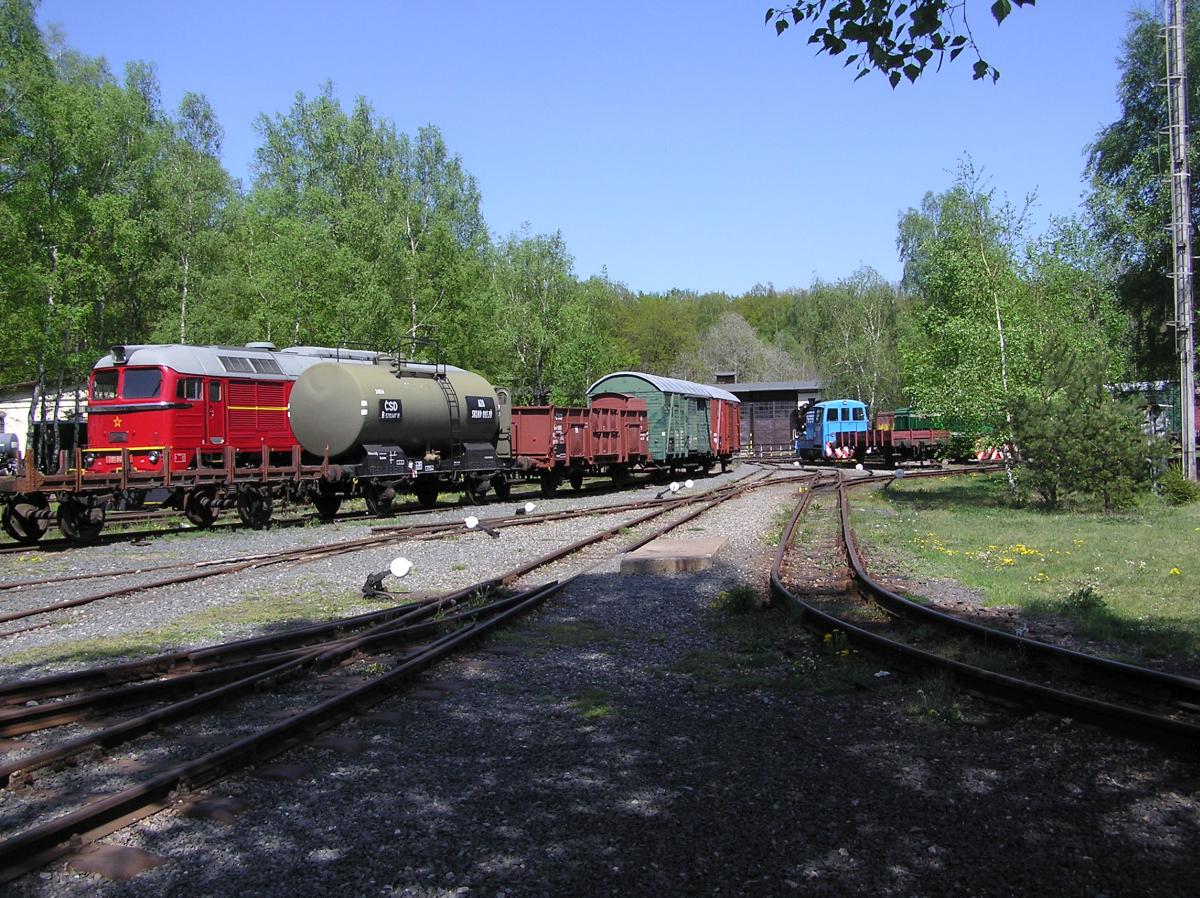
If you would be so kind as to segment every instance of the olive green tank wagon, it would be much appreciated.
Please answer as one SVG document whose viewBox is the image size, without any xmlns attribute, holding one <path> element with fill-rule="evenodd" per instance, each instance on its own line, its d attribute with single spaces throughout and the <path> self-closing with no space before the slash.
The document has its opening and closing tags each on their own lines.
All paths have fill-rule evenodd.
<svg viewBox="0 0 1200 898">
<path fill-rule="evenodd" d="M 331 460 L 359 456 L 365 444 L 386 444 L 400 447 L 411 457 L 420 457 L 433 448 L 448 454 L 453 445 L 461 443 L 496 444 L 500 430 L 507 432 L 509 411 L 506 393 L 503 397 L 481 376 L 452 366 L 439 366 L 437 378 L 433 366 L 407 365 L 398 373 L 388 364 L 353 366 L 324 363 L 309 368 L 295 385 L 290 398 L 290 423 L 298 441 L 309 453 L 319 456 L 327 451 Z"/>
</svg>

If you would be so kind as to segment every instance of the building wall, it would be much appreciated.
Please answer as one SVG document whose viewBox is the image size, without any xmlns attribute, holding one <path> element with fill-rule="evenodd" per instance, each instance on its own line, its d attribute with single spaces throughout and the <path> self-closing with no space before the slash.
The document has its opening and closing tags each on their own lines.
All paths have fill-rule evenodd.
<svg viewBox="0 0 1200 898">
<path fill-rule="evenodd" d="M 33 388 L 32 383 L 0 390 L 0 432 L 17 434 L 20 451 L 24 454 L 28 449 L 29 414 Z M 85 387 L 78 390 L 64 391 L 59 401 L 59 410 L 56 420 L 64 421 L 70 419 L 76 409 L 76 403 L 78 399 L 78 407 L 86 419 L 87 396 Z M 46 396 L 46 413 L 48 418 L 53 418 L 54 396 Z M 40 403 L 37 415 L 40 419 Z"/>
</svg>

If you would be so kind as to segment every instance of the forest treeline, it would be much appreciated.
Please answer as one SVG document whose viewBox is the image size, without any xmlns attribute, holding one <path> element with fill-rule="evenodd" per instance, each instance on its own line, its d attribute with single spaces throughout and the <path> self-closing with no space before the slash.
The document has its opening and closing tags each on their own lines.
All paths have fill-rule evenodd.
<svg viewBox="0 0 1200 898">
<path fill-rule="evenodd" d="M 1054 222 L 1045 235 L 1027 233 L 1027 207 L 997 197 L 967 159 L 950 186 L 921 199 L 898 216 L 897 243 L 906 273 L 898 285 L 865 268 L 797 289 L 758 285 L 739 296 L 678 290 L 660 294 L 635 293 L 605 275 L 579 277 L 561 233 L 494 235 L 480 213 L 480 187 L 434 124 L 403 132 L 360 96 L 347 109 L 329 83 L 297 97 L 286 112 L 260 115 L 252 183 L 241 185 L 221 165 L 222 126 L 202 93 L 188 93 L 175 110 L 164 109 L 152 65 L 133 63 L 120 76 L 37 28 L 32 0 L 0 1 L 0 383 L 78 384 L 111 343 L 157 342 L 361 345 L 427 357 L 435 339 L 444 359 L 513 389 L 516 402 L 579 402 L 589 384 L 609 371 L 631 368 L 708 382 L 717 371 L 735 371 L 740 381 L 820 378 L 828 393 L 851 395 L 875 405 L 915 404 L 962 419 L 996 420 L 1014 399 L 1044 393 L 1047 361 L 1071 352 L 1102 359 L 1106 377 L 1119 378 L 1171 376 L 1169 249 L 1165 241 L 1169 202 L 1159 166 L 1161 61 L 1151 46 L 1157 27 L 1147 14 L 1132 19 L 1121 85 L 1122 116 L 1087 149 L 1092 189 L 1086 219 Z"/>
</svg>

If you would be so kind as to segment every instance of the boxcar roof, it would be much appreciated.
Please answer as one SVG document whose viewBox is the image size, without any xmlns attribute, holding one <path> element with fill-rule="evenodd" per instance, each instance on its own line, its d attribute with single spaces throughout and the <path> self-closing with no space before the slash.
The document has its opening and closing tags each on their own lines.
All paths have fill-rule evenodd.
<svg viewBox="0 0 1200 898">
<path fill-rule="evenodd" d="M 686 395 L 686 396 L 714 398 L 739 403 L 741 402 L 735 395 L 721 388 L 679 379 L 668 378 L 642 372 L 624 371 L 610 374 L 597 380 L 587 391 L 592 396 L 598 386 L 609 380 L 622 377 L 629 377 L 644 380 L 660 392 Z"/>
</svg>

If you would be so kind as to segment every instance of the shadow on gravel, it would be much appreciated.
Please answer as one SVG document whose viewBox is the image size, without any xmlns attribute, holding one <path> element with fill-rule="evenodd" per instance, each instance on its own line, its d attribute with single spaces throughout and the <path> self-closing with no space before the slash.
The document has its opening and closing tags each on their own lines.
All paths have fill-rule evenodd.
<svg viewBox="0 0 1200 898">
<path fill-rule="evenodd" d="M 295 783 L 265 783 L 244 774 L 214 790 L 251 807 L 230 825 L 172 817 L 133 830 L 132 843 L 171 860 L 121 885 L 70 874 L 20 883 L 13 895 L 149 895 L 312 894 L 409 896 L 642 895 L 941 895 L 1172 896 L 1193 892 L 1200 823 L 1196 799 L 1200 767 L 1060 720 L 973 706 L 965 719 L 951 724 L 907 711 L 919 683 L 894 674 L 889 688 L 825 695 L 801 686 L 783 693 L 759 688 L 713 689 L 676 665 L 690 653 L 730 651 L 731 643 L 711 619 L 712 576 L 633 577 L 595 575 L 511 631 L 430 674 L 439 688 L 399 697 L 341 731 L 370 745 L 360 756 L 309 747 L 289 752 L 286 761 L 311 765 L 313 775 Z"/>
</svg>

